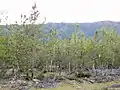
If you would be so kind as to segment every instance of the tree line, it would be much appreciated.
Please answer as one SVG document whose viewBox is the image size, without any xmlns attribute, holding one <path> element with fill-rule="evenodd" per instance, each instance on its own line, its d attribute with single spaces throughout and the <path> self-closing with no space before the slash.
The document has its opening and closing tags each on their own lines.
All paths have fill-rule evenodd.
<svg viewBox="0 0 120 90">
<path fill-rule="evenodd" d="M 44 33 L 42 28 L 41 28 L 44 24 L 45 23 L 37 25 L 35 23 L 37 19 L 39 16 L 39 12 L 36 8 L 36 3 L 32 8 L 33 12 L 31 12 L 30 16 L 27 17 L 26 15 L 21 15 L 21 25 L 19 25 L 16 21 L 16 24 L 6 26 L 9 28 L 10 34 L 8 35 L 0 35 L 0 78 L 4 77 L 8 69 L 12 69 L 13 71 L 13 76 L 16 76 L 16 78 L 20 78 L 21 75 L 25 75 L 28 78 L 34 78 L 34 77 L 38 71 L 41 72 L 65 72 L 72 73 L 77 72 L 82 69 L 91 68 L 94 66 L 95 69 L 100 68 L 118 68 L 120 65 L 120 35 L 119 35 L 115 32 L 116 31 L 111 29 L 106 32 L 106 28 L 101 28 L 100 30 L 96 30 L 94 36 L 90 37 L 89 38 L 84 35 L 84 33 L 79 33 L 77 30 L 79 27 L 76 26 L 76 31 L 70 36 L 63 39 L 59 38 L 59 33 L 55 30 L 57 29 L 53 29 L 48 33 Z"/>
</svg>

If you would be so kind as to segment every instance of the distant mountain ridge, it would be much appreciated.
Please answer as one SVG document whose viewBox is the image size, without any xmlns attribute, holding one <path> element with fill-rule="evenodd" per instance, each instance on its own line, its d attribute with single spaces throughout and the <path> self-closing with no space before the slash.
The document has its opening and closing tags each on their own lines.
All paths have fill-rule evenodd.
<svg viewBox="0 0 120 90">
<path fill-rule="evenodd" d="M 48 30 L 54 28 L 56 28 L 57 31 L 61 31 L 67 34 L 68 35 L 69 35 L 73 32 L 75 31 L 76 27 L 76 25 L 79 25 L 80 28 L 78 29 L 86 34 L 84 35 L 92 36 L 97 29 L 101 29 L 103 27 L 107 28 L 111 28 L 115 29 L 119 34 L 120 32 L 120 22 L 110 21 L 97 21 L 99 22 L 87 23 L 48 23 L 45 25 L 45 29 Z"/>
<path fill-rule="evenodd" d="M 44 28 L 43 28 L 46 33 L 50 32 L 50 30 L 55 28 L 57 31 L 61 33 L 60 36 L 64 37 L 69 36 L 76 30 L 77 24 L 79 26 L 78 31 L 86 33 L 84 34 L 88 36 L 93 36 L 95 32 L 97 29 L 101 29 L 103 27 L 108 28 L 112 28 L 116 30 L 116 32 L 120 34 L 120 22 L 110 21 L 97 21 L 99 22 L 87 23 L 48 23 L 44 24 Z M 9 30 L 6 29 L 4 25 L 0 25 L 0 35 L 4 34 L 5 35 L 9 35 Z"/>
</svg>

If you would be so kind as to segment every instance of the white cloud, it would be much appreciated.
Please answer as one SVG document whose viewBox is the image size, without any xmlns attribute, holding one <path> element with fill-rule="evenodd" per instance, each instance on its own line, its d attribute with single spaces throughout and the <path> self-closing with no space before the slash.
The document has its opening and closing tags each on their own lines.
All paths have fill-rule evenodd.
<svg viewBox="0 0 120 90">
<path fill-rule="evenodd" d="M 17 19 L 18 20 L 21 12 L 29 12 L 31 8 L 31 5 L 36 1 L 37 3 L 37 5 L 40 11 L 42 19 L 44 17 L 48 18 L 47 19 L 47 22 L 53 22 L 51 21 L 58 22 L 63 22 L 61 21 L 70 22 L 92 22 L 96 21 L 107 20 L 120 21 L 120 0 L 4 0 L 0 0 L 0 10 L 2 10 L 9 11 L 10 13 L 9 15 L 12 20 L 13 21 Z"/>
</svg>

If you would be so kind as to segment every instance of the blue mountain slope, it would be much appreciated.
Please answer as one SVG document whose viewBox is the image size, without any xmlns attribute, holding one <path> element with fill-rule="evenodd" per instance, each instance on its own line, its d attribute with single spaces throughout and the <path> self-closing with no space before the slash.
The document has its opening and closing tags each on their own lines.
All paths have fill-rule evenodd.
<svg viewBox="0 0 120 90">
<path fill-rule="evenodd" d="M 111 28 L 115 29 L 119 34 L 120 32 L 120 22 L 108 21 L 98 21 L 100 22 L 88 23 L 76 23 L 78 24 L 74 23 L 47 23 L 45 26 L 45 30 L 49 31 L 50 29 L 55 28 L 56 28 L 57 31 L 62 32 L 67 35 L 67 36 L 72 34 L 72 32 L 74 32 L 76 28 L 76 25 L 79 25 L 80 26 L 79 31 L 81 31 L 85 33 L 85 35 L 90 36 L 94 35 L 94 33 L 97 29 L 101 29 L 103 27 L 108 28 L 110 28 L 105 30 L 109 30 Z"/>
<path fill-rule="evenodd" d="M 120 22 L 108 21 L 98 21 L 100 22 L 88 23 L 48 23 L 44 25 L 44 29 L 43 27 L 45 33 L 49 33 L 51 29 L 56 29 L 59 33 L 60 31 L 60 36 L 63 38 L 67 36 L 70 36 L 76 29 L 77 25 L 79 25 L 79 28 L 77 30 L 80 32 L 84 32 L 85 34 L 85 35 L 89 36 L 93 36 L 95 32 L 97 29 L 101 29 L 102 27 L 109 28 L 114 28 L 118 34 L 119 32 L 120 34 Z M 9 35 L 10 33 L 10 31 L 3 27 L 5 26 L 1 25 L 0 28 L 0 35 Z M 107 29 L 105 30 L 109 30 L 111 29 Z"/>
</svg>

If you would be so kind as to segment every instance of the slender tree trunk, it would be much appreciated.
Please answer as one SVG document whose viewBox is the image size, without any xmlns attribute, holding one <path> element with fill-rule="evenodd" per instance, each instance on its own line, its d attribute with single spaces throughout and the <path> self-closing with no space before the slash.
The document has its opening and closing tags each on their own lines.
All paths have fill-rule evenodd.
<svg viewBox="0 0 120 90">
<path fill-rule="evenodd" d="M 51 60 L 50 68 L 50 72 L 52 72 L 52 65 L 53 61 Z"/>
<path fill-rule="evenodd" d="M 71 63 L 69 61 L 69 75 L 71 72 Z"/>
</svg>

